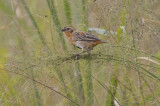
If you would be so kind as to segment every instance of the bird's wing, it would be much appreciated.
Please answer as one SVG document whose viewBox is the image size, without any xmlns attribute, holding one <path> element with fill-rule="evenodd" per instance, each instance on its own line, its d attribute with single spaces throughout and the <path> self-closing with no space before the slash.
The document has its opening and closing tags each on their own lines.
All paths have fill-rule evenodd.
<svg viewBox="0 0 160 106">
<path fill-rule="evenodd" d="M 83 32 L 76 32 L 75 35 L 76 40 L 79 41 L 101 41 L 99 38 L 89 33 Z"/>
</svg>

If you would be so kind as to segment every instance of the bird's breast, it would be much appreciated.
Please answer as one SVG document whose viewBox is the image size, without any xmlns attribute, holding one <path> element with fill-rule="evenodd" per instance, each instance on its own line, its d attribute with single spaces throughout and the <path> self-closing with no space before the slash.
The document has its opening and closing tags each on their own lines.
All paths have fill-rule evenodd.
<svg viewBox="0 0 160 106">
<path fill-rule="evenodd" d="M 67 37 L 71 37 L 71 33 L 69 32 L 65 32 L 65 34 Z"/>
<path fill-rule="evenodd" d="M 69 32 L 65 32 L 65 34 L 67 37 L 67 38 L 72 45 L 74 45 L 74 41 L 72 37 L 72 34 Z"/>
</svg>

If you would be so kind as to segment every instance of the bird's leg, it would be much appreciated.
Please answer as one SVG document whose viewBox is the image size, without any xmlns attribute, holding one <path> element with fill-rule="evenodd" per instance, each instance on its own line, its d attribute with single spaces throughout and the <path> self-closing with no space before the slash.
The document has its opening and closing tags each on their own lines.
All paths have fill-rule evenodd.
<svg viewBox="0 0 160 106">
<path fill-rule="evenodd" d="M 89 50 L 87 52 L 89 56 L 91 53 L 91 51 Z"/>
<path fill-rule="evenodd" d="M 79 54 L 84 52 L 84 49 L 81 49 L 83 50 L 77 53 L 74 53 L 72 54 L 76 56 L 76 61 L 78 58 Z"/>
<path fill-rule="evenodd" d="M 83 50 L 77 53 L 73 53 L 73 55 L 77 55 L 76 56 L 84 52 Z"/>
<path fill-rule="evenodd" d="M 72 53 L 77 56 L 78 55 L 85 52 L 89 52 L 89 50 L 84 50 L 82 47 L 82 51 L 81 51 L 77 53 Z"/>
<path fill-rule="evenodd" d="M 92 54 L 91 53 L 91 50 L 94 48 L 89 48 L 87 51 L 88 55 Z"/>
</svg>

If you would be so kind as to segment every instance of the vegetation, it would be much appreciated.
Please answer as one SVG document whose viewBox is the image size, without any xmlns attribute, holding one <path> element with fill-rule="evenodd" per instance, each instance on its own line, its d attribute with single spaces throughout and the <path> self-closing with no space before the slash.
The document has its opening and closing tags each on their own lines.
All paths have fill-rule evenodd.
<svg viewBox="0 0 160 106">
<path fill-rule="evenodd" d="M 3 106 L 63 106 L 128 106 L 160 106 L 160 23 L 160 5 L 160 0 L 0 0 L 0 65 L 0 105 Z M 102 35 L 97 32 L 89 32 L 108 42 L 105 44 L 99 45 L 92 50 L 91 54 L 84 53 L 76 59 L 71 53 L 80 51 L 70 45 L 61 31 L 61 28 L 68 25 L 72 25 L 77 29 L 83 31 L 88 31 L 88 28 L 106 29 L 107 35 Z"/>
</svg>

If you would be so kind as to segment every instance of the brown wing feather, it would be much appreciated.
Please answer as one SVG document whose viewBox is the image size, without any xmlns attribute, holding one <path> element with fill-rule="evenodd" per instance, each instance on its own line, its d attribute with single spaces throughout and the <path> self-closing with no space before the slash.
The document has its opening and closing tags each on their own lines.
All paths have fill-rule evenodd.
<svg viewBox="0 0 160 106">
<path fill-rule="evenodd" d="M 78 41 L 101 41 L 99 38 L 89 33 L 83 32 L 76 32 L 75 35 L 75 39 Z"/>
</svg>

